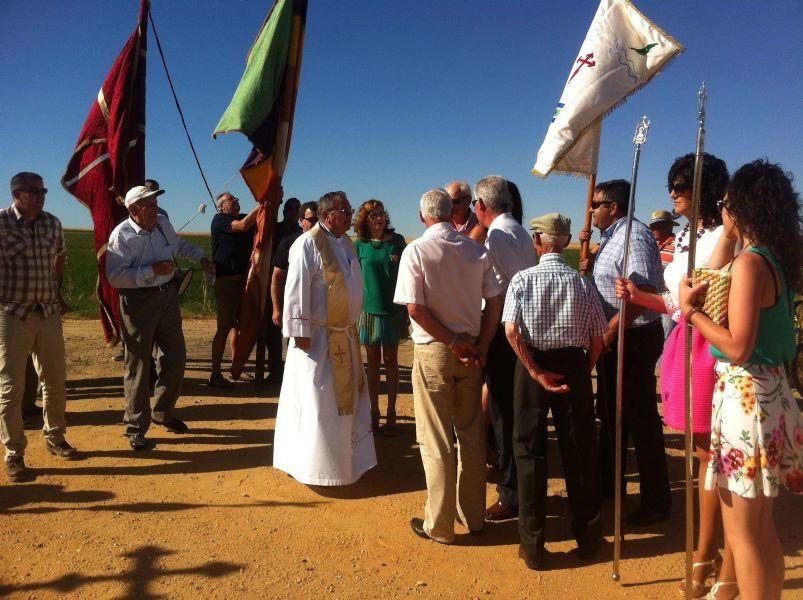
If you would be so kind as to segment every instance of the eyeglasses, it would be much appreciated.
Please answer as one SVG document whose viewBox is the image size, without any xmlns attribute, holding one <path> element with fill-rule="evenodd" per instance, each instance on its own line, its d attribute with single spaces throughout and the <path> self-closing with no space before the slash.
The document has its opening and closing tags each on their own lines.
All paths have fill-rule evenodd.
<svg viewBox="0 0 803 600">
<path fill-rule="evenodd" d="M 453 205 L 460 204 L 471 200 L 471 197 L 468 195 L 456 198 L 452 198 Z"/>
<path fill-rule="evenodd" d="M 591 210 L 595 210 L 599 208 L 604 205 L 609 205 L 613 204 L 613 202 L 607 201 L 602 201 L 598 202 L 592 202 L 590 206 L 591 206 Z"/>
<path fill-rule="evenodd" d="M 333 207 L 332 212 L 337 212 L 343 215 L 353 215 L 354 213 L 354 209 L 352 208 L 334 208 Z"/>
<path fill-rule="evenodd" d="M 303 217 L 302 220 L 306 221 L 311 224 L 314 224 L 318 222 L 318 218 L 316 217 Z"/>
<path fill-rule="evenodd" d="M 387 217 L 387 213 L 385 212 L 379 212 L 375 213 L 370 213 L 368 214 L 368 218 L 375 221 L 378 220 L 383 219 Z"/>
<path fill-rule="evenodd" d="M 48 193 L 48 189 L 44 187 L 29 187 L 27 188 L 19 188 L 23 191 L 32 194 L 37 195 L 42 194 L 40 195 L 45 195 Z"/>
</svg>

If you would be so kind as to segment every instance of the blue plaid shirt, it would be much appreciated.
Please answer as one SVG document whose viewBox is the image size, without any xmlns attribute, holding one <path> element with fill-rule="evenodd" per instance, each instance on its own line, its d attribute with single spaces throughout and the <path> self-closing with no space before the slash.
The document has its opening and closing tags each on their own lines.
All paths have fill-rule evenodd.
<svg viewBox="0 0 803 600">
<path fill-rule="evenodd" d="M 606 319 L 610 319 L 619 312 L 619 301 L 615 294 L 615 279 L 622 275 L 626 226 L 627 219 L 622 217 L 601 233 L 601 242 L 593 270 L 593 282 L 601 296 L 603 309 Z M 636 286 L 651 285 L 659 292 L 663 291 L 662 264 L 657 246 L 647 226 L 637 220 L 633 220 L 631 234 L 627 276 Z M 637 327 L 647 325 L 659 319 L 660 315 L 653 311 L 644 310 L 628 327 Z"/>
<path fill-rule="evenodd" d="M 519 272 L 510 280 L 501 321 L 515 323 L 520 330 L 525 343 L 540 350 L 549 350 L 571 347 L 588 347 L 591 337 L 602 335 L 607 329 L 608 324 L 604 316 L 598 295 L 591 282 L 567 265 L 562 254 L 550 253 L 542 256 L 538 265 Z"/>
</svg>

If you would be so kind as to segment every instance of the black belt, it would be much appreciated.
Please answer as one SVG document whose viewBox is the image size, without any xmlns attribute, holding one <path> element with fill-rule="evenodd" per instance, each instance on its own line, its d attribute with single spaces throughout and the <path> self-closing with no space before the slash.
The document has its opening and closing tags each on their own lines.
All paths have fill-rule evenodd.
<svg viewBox="0 0 803 600">
<path fill-rule="evenodd" d="M 173 286 L 177 284 L 177 280 L 174 278 L 167 282 L 158 286 L 145 287 L 137 288 L 122 288 L 118 291 L 122 293 L 155 292 L 164 292 L 169 290 Z"/>
</svg>

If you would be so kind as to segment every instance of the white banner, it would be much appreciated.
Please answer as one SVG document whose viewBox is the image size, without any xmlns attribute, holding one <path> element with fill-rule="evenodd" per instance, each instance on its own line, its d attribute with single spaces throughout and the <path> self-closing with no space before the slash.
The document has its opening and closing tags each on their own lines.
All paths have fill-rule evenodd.
<svg viewBox="0 0 803 600">
<path fill-rule="evenodd" d="M 673 58 L 684 50 L 683 46 L 646 18 L 627 0 L 602 0 L 575 61 L 572 65 L 563 92 L 532 171 L 536 176 L 545 177 L 552 171 L 584 175 L 596 173 L 597 168 L 601 119 L 610 111 L 643 86 Z"/>
</svg>

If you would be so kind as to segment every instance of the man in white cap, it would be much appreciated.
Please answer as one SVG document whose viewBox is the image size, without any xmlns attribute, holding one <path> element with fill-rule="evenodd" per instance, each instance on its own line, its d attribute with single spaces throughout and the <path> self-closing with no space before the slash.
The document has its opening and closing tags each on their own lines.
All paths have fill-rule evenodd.
<svg viewBox="0 0 803 600">
<path fill-rule="evenodd" d="M 131 216 L 116 227 L 110 235 L 106 257 L 106 273 L 110 284 L 119 289 L 121 329 L 125 347 L 124 390 L 126 401 L 124 422 L 131 447 L 136 451 L 151 450 L 155 445 L 144 437 L 152 420 L 174 433 L 188 432 L 187 425 L 173 415 L 173 411 L 180 392 L 186 359 L 186 350 L 182 327 L 174 256 L 179 255 L 199 262 L 206 272 L 215 273 L 215 264 L 204 256 L 203 251 L 180 238 L 166 217 L 158 214 L 157 198 L 164 190 L 151 190 L 144 186 L 135 186 L 126 194 L 125 205 Z M 154 393 L 155 401 L 152 411 L 150 404 L 150 358 L 154 342 L 158 343 L 157 376 Z"/>
<path fill-rule="evenodd" d="M 601 491 L 592 388 L 590 375 L 602 348 L 602 335 L 608 328 L 600 301 L 592 283 L 568 266 L 562 254 L 570 239 L 570 219 L 556 212 L 532 219 L 533 244 L 540 258 L 539 264 L 514 275 L 509 284 L 502 316 L 506 336 L 518 358 L 514 378 L 514 422 L 513 445 L 518 471 L 520 555 L 529 569 L 544 569 L 547 483 L 547 420 L 550 409 L 558 440 L 572 519 L 572 532 L 577 541 L 580 556 L 592 557 L 599 548 L 601 537 L 600 515 Z"/>
</svg>

